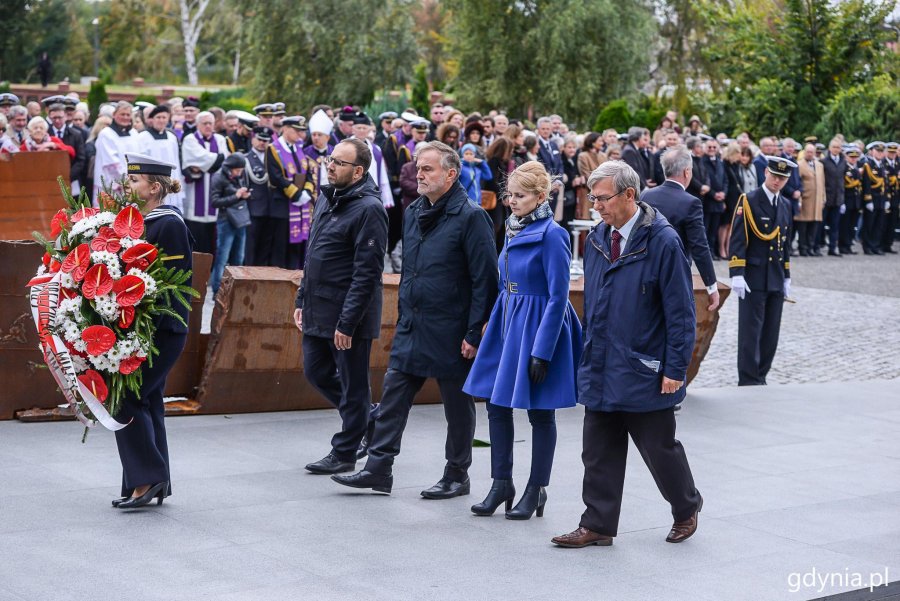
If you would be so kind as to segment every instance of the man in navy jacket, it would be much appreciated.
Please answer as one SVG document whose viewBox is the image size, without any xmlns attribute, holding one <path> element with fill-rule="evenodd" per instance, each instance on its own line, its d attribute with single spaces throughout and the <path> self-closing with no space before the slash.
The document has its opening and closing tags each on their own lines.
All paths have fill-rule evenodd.
<svg viewBox="0 0 900 601">
<path fill-rule="evenodd" d="M 661 212 L 678 233 L 688 257 L 692 257 L 707 289 L 710 302 L 709 311 L 717 310 L 720 301 L 717 289 L 716 276 L 705 230 L 702 206 L 701 201 L 686 191 L 688 185 L 691 180 L 693 163 L 690 152 L 683 146 L 677 146 L 663 151 L 660 161 L 665 177 L 664 183 L 658 187 L 645 190 L 641 196 L 641 200 Z"/>
<path fill-rule="evenodd" d="M 640 452 L 665 499 L 670 503 L 674 522 L 666 541 L 680 543 L 694 534 L 702 502 L 681 444 L 675 437 L 674 406 L 684 398 L 684 385 L 695 338 L 695 314 L 690 272 L 680 239 L 665 217 L 646 203 L 636 201 L 640 181 L 637 173 L 623 161 L 609 161 L 599 166 L 588 179 L 591 200 L 604 221 L 589 233 L 585 246 L 584 348 L 577 376 L 578 402 L 585 405 L 583 462 L 585 467 L 583 498 L 586 508 L 577 530 L 551 539 L 561 547 L 609 546 L 616 535 L 623 491 L 629 435 Z"/>
</svg>

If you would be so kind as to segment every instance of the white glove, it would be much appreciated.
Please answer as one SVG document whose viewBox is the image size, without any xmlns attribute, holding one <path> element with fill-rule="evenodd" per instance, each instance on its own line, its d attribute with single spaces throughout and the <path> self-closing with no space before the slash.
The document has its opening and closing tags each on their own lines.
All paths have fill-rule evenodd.
<svg viewBox="0 0 900 601">
<path fill-rule="evenodd" d="M 291 203 L 296 206 L 301 207 L 305 205 L 311 201 L 311 197 L 307 191 L 303 190 L 298 200 Z"/>
<path fill-rule="evenodd" d="M 874 204 L 873 202 L 870 202 L 866 203 L 865 207 L 867 211 L 872 212 L 874 211 Z"/>
<path fill-rule="evenodd" d="M 790 295 L 791 283 L 791 279 L 787 277 L 784 281 L 783 290 L 784 296 L 789 299 Z"/>
<path fill-rule="evenodd" d="M 844 205 L 842 204 L 839 209 L 839 211 L 840 215 L 844 215 L 846 212 L 846 205 Z"/>
<path fill-rule="evenodd" d="M 731 287 L 734 292 L 738 297 L 739 299 L 743 299 L 745 295 L 751 292 L 745 281 L 743 276 L 733 276 L 731 282 Z"/>
</svg>

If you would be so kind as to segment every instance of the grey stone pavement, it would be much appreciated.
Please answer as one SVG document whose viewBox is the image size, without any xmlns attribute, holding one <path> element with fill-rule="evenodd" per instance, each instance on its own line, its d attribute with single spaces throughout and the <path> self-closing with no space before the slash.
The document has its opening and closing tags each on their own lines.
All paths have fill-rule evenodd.
<svg viewBox="0 0 900 601">
<path fill-rule="evenodd" d="M 395 492 L 389 497 L 341 488 L 325 477 L 306 474 L 301 466 L 324 455 L 339 420 L 335 411 L 169 418 L 174 494 L 163 506 L 129 513 L 110 508 L 121 476 L 113 435 L 97 429 L 82 446 L 76 423 L 0 423 L 0 601 L 143 599 L 240 601 L 315 600 L 510 600 L 560 598 L 632 600 L 796 600 L 859 588 L 850 577 L 900 579 L 900 389 L 898 385 L 898 259 L 872 258 L 797 260 L 793 268 L 798 304 L 787 306 L 777 371 L 768 387 L 736 388 L 733 383 L 735 302 L 726 304 L 719 334 L 678 418 L 678 430 L 705 502 L 697 535 L 679 546 L 664 542 L 672 517 L 635 449 L 631 447 L 619 533 L 612 547 L 569 550 L 552 547 L 549 538 L 576 528 L 581 511 L 581 409 L 558 411 L 559 441 L 545 517 L 520 522 L 472 516 L 468 508 L 489 489 L 489 448 L 474 448 L 473 495 L 446 501 L 425 501 L 418 492 L 436 481 L 442 470 L 444 422 L 440 406 L 416 406 L 395 468 Z M 517 411 L 516 481 L 521 490 L 527 477 L 531 440 L 526 418 Z M 477 438 L 488 439 L 486 413 L 479 406 Z"/>
</svg>

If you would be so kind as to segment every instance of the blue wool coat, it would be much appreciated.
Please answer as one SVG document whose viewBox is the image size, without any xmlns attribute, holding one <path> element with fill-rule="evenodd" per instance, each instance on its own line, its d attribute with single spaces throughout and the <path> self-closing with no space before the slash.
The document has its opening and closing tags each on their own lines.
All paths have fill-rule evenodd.
<svg viewBox="0 0 900 601">
<path fill-rule="evenodd" d="M 500 292 L 473 366 L 463 390 L 474 397 L 490 399 L 492 404 L 523 409 L 553 409 L 574 406 L 576 401 L 575 378 L 581 347 L 581 323 L 568 299 L 571 256 L 568 233 L 551 219 L 544 219 L 528 225 L 513 238 L 508 239 L 499 258 Z M 529 380 L 528 367 L 532 356 L 550 361 L 548 375 L 542 383 L 535 385 Z"/>
<path fill-rule="evenodd" d="M 604 222 L 591 231 L 584 246 L 585 286 L 584 292 L 585 312 L 584 346 L 578 371 L 578 400 L 590 410 L 604 411 L 649 412 L 672 407 L 684 398 L 685 386 L 672 394 L 661 394 L 662 377 L 684 381 L 694 345 L 696 317 L 690 270 L 679 236 L 662 214 L 643 202 L 638 202 L 641 214 L 621 255 L 615 263 L 610 263 L 610 227 Z"/>
</svg>

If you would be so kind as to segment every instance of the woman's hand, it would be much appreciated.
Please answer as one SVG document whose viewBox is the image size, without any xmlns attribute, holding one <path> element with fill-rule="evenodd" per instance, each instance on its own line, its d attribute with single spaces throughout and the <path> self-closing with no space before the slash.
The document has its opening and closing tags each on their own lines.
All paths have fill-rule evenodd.
<svg viewBox="0 0 900 601">
<path fill-rule="evenodd" d="M 546 378 L 549 366 L 549 362 L 545 360 L 532 356 L 530 360 L 529 369 L 529 378 L 533 384 L 540 384 Z"/>
</svg>

